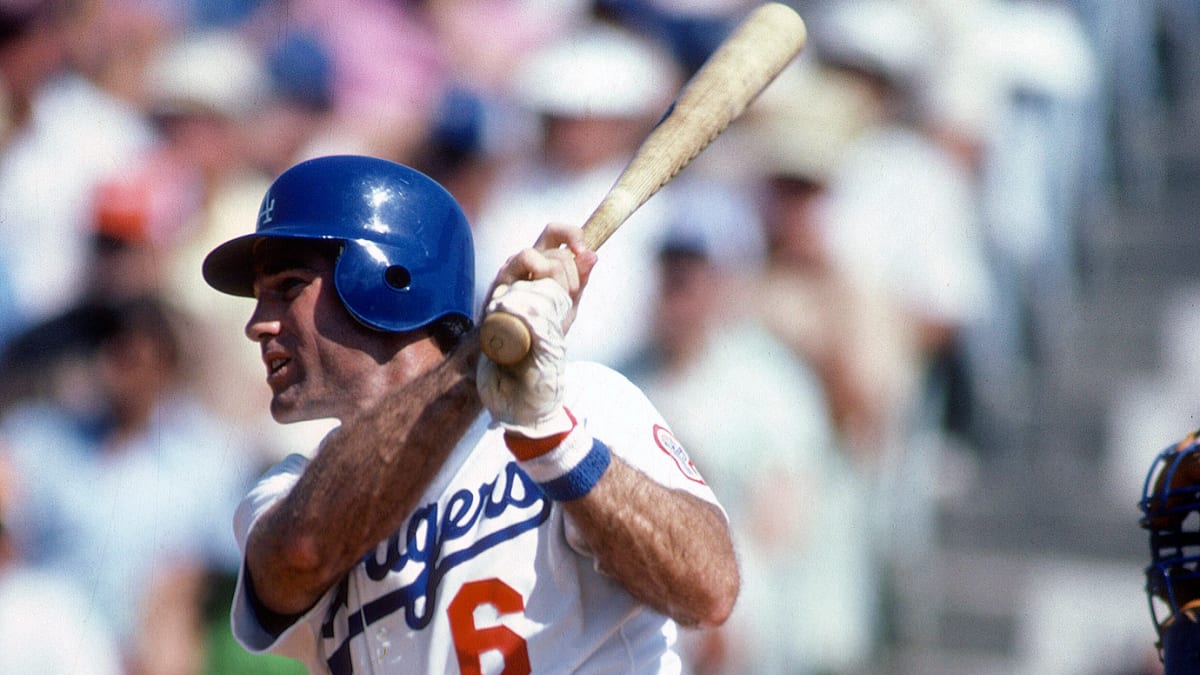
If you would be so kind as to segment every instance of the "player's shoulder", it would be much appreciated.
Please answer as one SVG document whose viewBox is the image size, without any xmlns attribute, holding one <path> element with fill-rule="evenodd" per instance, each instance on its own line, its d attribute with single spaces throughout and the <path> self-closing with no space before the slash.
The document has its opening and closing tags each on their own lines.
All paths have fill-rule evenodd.
<svg viewBox="0 0 1200 675">
<path fill-rule="evenodd" d="M 246 494 L 236 508 L 233 521 L 235 538 L 241 551 L 245 552 L 248 533 L 260 516 L 268 510 L 270 506 L 287 494 L 294 486 L 307 466 L 309 459 L 301 454 L 289 454 L 266 470 Z"/>
<path fill-rule="evenodd" d="M 580 375 L 605 377 L 609 375 L 615 376 L 619 378 L 621 375 L 617 370 L 607 365 L 596 361 L 586 360 L 568 360 L 565 366 L 566 373 L 569 378 L 582 376 Z"/>
<path fill-rule="evenodd" d="M 610 366 L 594 361 L 572 361 L 567 363 L 565 372 L 568 396 L 579 398 L 592 399 L 599 397 L 607 398 L 612 393 L 628 392 L 633 393 L 640 392 L 639 388 L 623 374 Z"/>
<path fill-rule="evenodd" d="M 565 405 L 583 419 L 589 419 L 594 427 L 598 425 L 607 427 L 657 423 L 660 415 L 645 393 L 623 373 L 603 363 L 591 361 L 568 362 L 566 370 L 566 382 Z"/>
<path fill-rule="evenodd" d="M 272 499 L 289 491 L 303 473 L 310 459 L 305 456 L 297 453 L 293 453 L 286 456 L 265 470 L 260 476 L 246 497 L 246 501 L 260 502 Z"/>
<path fill-rule="evenodd" d="M 264 475 L 265 476 L 302 472 L 310 460 L 306 455 L 299 453 L 289 453 L 270 467 Z"/>
</svg>

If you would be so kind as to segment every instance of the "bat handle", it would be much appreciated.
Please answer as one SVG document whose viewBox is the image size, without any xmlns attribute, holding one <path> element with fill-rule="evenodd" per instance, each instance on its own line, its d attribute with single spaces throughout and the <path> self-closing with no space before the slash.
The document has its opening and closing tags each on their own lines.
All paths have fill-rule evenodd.
<svg viewBox="0 0 1200 675">
<path fill-rule="evenodd" d="M 501 311 L 495 311 L 486 315 L 481 324 L 479 332 L 480 346 L 485 355 L 496 364 L 503 366 L 510 366 L 520 362 L 526 357 L 532 346 L 532 338 L 530 330 L 523 320 L 512 314 Z"/>
<path fill-rule="evenodd" d="M 511 366 L 523 360 L 532 348 L 533 340 L 530 329 L 525 322 L 516 316 L 502 311 L 494 311 L 485 316 L 480 326 L 479 333 L 481 348 L 485 355 L 498 365 Z M 591 250 L 597 250 L 634 209 L 624 189 L 617 187 L 610 191 L 582 227 L 585 247 Z"/>
</svg>

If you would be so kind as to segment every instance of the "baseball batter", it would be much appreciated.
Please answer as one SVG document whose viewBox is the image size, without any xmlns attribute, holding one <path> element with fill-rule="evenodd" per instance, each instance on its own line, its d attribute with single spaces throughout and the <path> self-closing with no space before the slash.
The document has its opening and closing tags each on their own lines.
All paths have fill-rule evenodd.
<svg viewBox="0 0 1200 675">
<path fill-rule="evenodd" d="M 341 422 L 309 459 L 293 454 L 266 473 L 243 501 L 234 521 L 244 560 L 232 612 L 233 633 L 248 650 L 296 657 L 314 673 L 381 673 L 680 672 L 675 625 L 720 625 L 730 613 L 740 582 L 724 512 L 656 410 L 632 384 L 602 365 L 566 362 L 564 338 L 597 257 L 585 249 L 579 228 L 550 225 L 534 247 L 520 252 L 502 266 L 486 309 L 514 313 L 531 327 L 536 347 L 523 362 L 501 369 L 482 357 L 472 325 L 473 253 L 469 228 L 459 206 L 440 186 L 411 168 L 369 157 L 337 156 L 304 161 L 278 177 L 263 199 L 255 232 L 220 245 L 204 261 L 203 276 L 216 290 L 257 299 L 245 334 L 260 346 L 272 394 L 271 413 L 278 422 L 337 417 Z"/>
</svg>

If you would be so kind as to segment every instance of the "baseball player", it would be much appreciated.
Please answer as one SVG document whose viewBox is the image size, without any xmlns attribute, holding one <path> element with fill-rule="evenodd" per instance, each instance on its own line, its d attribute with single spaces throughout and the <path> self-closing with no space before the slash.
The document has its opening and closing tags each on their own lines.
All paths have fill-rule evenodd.
<svg viewBox="0 0 1200 675">
<path fill-rule="evenodd" d="M 233 633 L 248 650 L 293 656 L 315 673 L 486 673 L 575 672 L 672 673 L 682 670 L 674 646 L 678 625 L 720 625 L 730 612 L 740 584 L 724 511 L 656 410 L 632 384 L 602 365 L 565 362 L 564 337 L 596 257 L 584 248 L 580 228 L 549 225 L 535 246 L 504 263 L 486 309 L 512 312 L 530 324 L 536 346 L 524 362 L 502 369 L 481 356 L 472 323 L 473 253 L 469 226 L 453 197 L 427 177 L 403 165 L 369 157 L 335 156 L 304 161 L 278 176 L 263 198 L 255 232 L 218 245 L 202 264 L 205 280 L 219 291 L 257 299 L 245 334 L 261 348 L 274 418 L 281 423 L 325 417 L 341 420 L 310 457 L 291 455 L 263 475 L 235 513 L 235 533 L 244 557 L 232 611 Z"/>
<path fill-rule="evenodd" d="M 1157 644 L 1166 675 L 1180 675 L 1200 672 L 1200 523 L 1195 516 L 1200 509 L 1200 431 L 1195 431 L 1183 440 L 1167 448 L 1157 455 L 1147 475 L 1140 504 L 1143 515 L 1139 524 L 1149 532 L 1152 561 L 1145 569 L 1151 612 L 1159 639 Z"/>
</svg>

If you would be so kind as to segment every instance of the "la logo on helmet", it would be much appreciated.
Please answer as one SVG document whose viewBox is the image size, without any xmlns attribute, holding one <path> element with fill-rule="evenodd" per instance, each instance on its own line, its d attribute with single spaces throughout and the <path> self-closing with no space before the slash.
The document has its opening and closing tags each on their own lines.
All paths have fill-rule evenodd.
<svg viewBox="0 0 1200 675">
<path fill-rule="evenodd" d="M 259 218 L 260 226 L 271 223 L 272 221 L 272 214 L 274 210 L 275 204 L 274 198 L 270 198 L 266 201 L 262 210 L 259 214 Z"/>
</svg>

